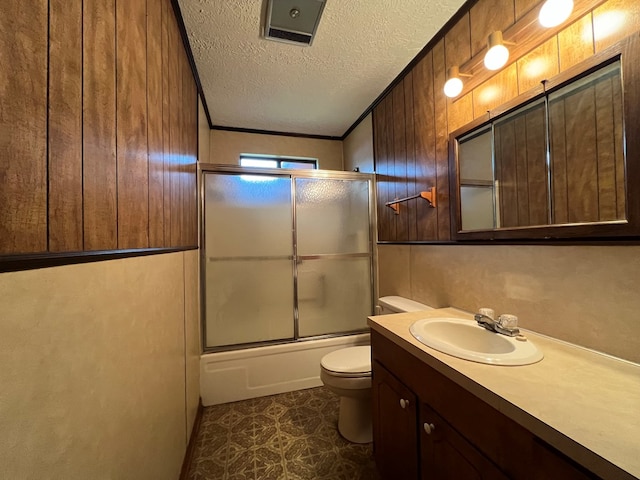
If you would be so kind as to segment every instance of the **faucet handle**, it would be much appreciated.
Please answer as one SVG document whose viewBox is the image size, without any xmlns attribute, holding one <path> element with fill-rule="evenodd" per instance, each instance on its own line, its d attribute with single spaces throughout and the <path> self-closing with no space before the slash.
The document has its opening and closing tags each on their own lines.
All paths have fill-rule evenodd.
<svg viewBox="0 0 640 480">
<path fill-rule="evenodd" d="M 499 317 L 495 326 L 495 330 L 499 333 L 510 336 L 516 336 L 520 334 L 520 330 L 517 326 L 518 320 L 517 316 L 509 314 L 503 314 L 499 316 Z"/>
<path fill-rule="evenodd" d="M 483 308 L 479 308 L 478 313 L 487 317 L 493 320 L 495 319 L 495 312 L 493 309 L 484 307 Z"/>
<path fill-rule="evenodd" d="M 518 325 L 518 318 L 516 315 L 508 314 L 503 314 L 498 317 L 498 325 L 503 328 L 508 329 L 516 329 Z"/>
</svg>

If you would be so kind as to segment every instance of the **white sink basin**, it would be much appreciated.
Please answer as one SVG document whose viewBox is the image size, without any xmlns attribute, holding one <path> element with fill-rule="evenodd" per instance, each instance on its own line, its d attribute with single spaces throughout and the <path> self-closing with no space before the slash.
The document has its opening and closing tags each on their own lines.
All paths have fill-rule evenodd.
<svg viewBox="0 0 640 480">
<path fill-rule="evenodd" d="M 489 331 L 478 325 L 473 321 L 450 318 L 437 317 L 419 320 L 410 325 L 410 333 L 421 343 L 442 352 L 460 358 L 486 364 L 505 365 L 525 365 L 535 363 L 543 359 L 543 354 L 532 342 L 526 339 L 522 340 Z"/>
</svg>

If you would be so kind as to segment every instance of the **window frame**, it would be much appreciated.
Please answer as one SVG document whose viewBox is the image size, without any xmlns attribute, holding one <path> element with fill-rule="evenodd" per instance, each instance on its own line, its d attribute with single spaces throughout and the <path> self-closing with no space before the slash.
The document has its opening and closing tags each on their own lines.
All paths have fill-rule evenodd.
<svg viewBox="0 0 640 480">
<path fill-rule="evenodd" d="M 252 165 L 251 168 L 263 168 L 292 169 L 290 168 L 282 167 L 282 163 L 292 162 L 312 165 L 312 167 L 305 169 L 312 170 L 318 170 L 318 159 L 309 157 L 285 156 L 261 154 L 241 153 L 239 157 L 239 163 L 241 167 L 243 160 L 248 160 L 276 162 L 276 166 L 267 166 L 263 167 L 259 165 Z"/>
</svg>

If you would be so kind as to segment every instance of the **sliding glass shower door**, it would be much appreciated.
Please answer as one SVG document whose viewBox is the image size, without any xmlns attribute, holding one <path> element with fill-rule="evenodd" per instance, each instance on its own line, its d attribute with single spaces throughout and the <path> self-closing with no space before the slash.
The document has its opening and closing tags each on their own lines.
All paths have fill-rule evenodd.
<svg viewBox="0 0 640 480">
<path fill-rule="evenodd" d="M 289 176 L 263 176 L 205 173 L 204 178 L 205 200 L 204 209 L 205 245 L 206 347 L 212 347 L 293 338 L 294 293 L 292 280 L 293 266 L 291 182 Z"/>
<path fill-rule="evenodd" d="M 371 312 L 372 296 L 371 287 L 371 265 L 369 203 L 369 182 L 365 180 L 349 180 L 314 178 L 295 178 L 297 284 L 298 332 L 299 337 L 352 331 L 364 328 L 363 322 Z"/>
<path fill-rule="evenodd" d="M 324 172 L 249 171 L 223 167 L 203 173 L 203 311 L 204 349 L 225 349 L 272 342 L 297 341 L 307 338 L 361 331 L 366 328 L 366 317 L 373 312 L 373 261 L 371 235 L 371 179 L 368 175 Z"/>
</svg>

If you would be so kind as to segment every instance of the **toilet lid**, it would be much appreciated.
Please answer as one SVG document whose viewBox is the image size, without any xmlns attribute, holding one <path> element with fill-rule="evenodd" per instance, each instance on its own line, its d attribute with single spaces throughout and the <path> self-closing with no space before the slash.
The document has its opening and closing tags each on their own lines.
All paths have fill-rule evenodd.
<svg viewBox="0 0 640 480">
<path fill-rule="evenodd" d="M 358 346 L 356 347 L 350 347 L 337 350 L 326 355 L 321 360 L 321 366 L 327 370 L 339 373 L 367 373 L 371 372 L 371 346 Z"/>
<path fill-rule="evenodd" d="M 378 304 L 398 313 L 407 312 L 411 312 L 427 310 L 433 310 L 433 308 L 427 305 L 399 296 L 385 296 L 378 299 Z"/>
</svg>

